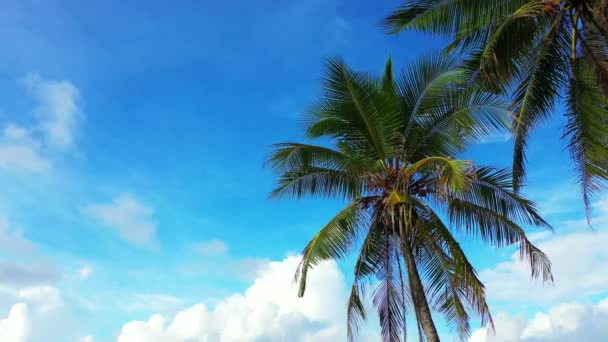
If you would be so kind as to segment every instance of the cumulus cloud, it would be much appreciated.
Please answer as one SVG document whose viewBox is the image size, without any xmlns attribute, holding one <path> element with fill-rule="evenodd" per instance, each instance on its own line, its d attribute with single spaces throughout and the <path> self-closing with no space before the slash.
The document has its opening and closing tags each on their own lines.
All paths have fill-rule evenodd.
<svg viewBox="0 0 608 342">
<path fill-rule="evenodd" d="M 307 295 L 303 298 L 298 298 L 295 286 L 292 281 L 294 272 L 299 261 L 298 257 L 289 257 L 280 262 L 271 262 L 261 270 L 253 284 L 243 293 L 233 295 L 221 301 L 212 309 L 203 304 L 197 304 L 179 312 L 171 318 L 156 313 L 145 321 L 134 321 L 123 325 L 117 342 L 162 342 L 211 341 L 235 342 L 258 341 L 313 341 L 317 342 L 343 340 L 345 336 L 344 323 L 345 300 L 347 295 L 343 277 L 335 263 L 326 263 L 318 266 L 310 275 L 307 288 Z"/>
<path fill-rule="evenodd" d="M 594 305 L 590 299 L 606 296 L 608 287 L 608 251 L 605 247 L 608 243 L 608 195 L 593 204 L 596 215 L 593 220 L 596 231 L 587 231 L 587 223 L 585 219 L 565 221 L 558 227 L 556 235 L 540 233 L 533 236 L 537 244 L 551 259 L 555 280 L 554 285 L 545 285 L 530 281 L 529 269 L 514 255 L 510 261 L 500 263 L 493 268 L 480 271 L 480 278 L 486 284 L 489 298 L 495 304 L 525 309 L 531 305 L 539 305 L 550 308 L 545 312 L 539 312 L 532 319 L 523 314 L 517 315 L 502 313 L 495 315 L 496 335 L 488 335 L 485 329 L 477 330 L 469 342 L 555 342 L 578 341 L 595 342 L 604 341 L 608 333 L 608 299 Z M 576 303 L 586 299 L 589 303 Z"/>
<path fill-rule="evenodd" d="M 1 320 L 0 321 L 0 341 L 7 342 L 27 342 L 31 333 L 31 325 L 29 317 L 28 308 L 25 303 L 18 303 L 11 307 L 7 317 Z"/>
<path fill-rule="evenodd" d="M 218 256 L 225 255 L 228 251 L 228 245 L 224 241 L 216 239 L 212 239 L 214 240 L 205 241 L 197 243 L 192 246 L 193 249 L 198 252 L 205 256 Z"/>
<path fill-rule="evenodd" d="M 142 247 L 153 248 L 157 246 L 156 234 L 157 224 L 153 219 L 154 211 L 150 208 L 141 203 L 132 194 L 122 194 L 114 199 L 111 203 L 103 204 L 89 204 L 82 209 L 84 213 L 98 220 L 105 226 L 115 229 L 120 236 L 125 240 L 135 245 Z"/>
<path fill-rule="evenodd" d="M 604 198 L 593 205 L 599 214 L 593 221 L 597 231 L 589 231 L 585 220 L 565 222 L 564 227 L 559 227 L 558 232 L 568 231 L 569 233 L 552 237 L 545 235 L 537 235 L 537 244 L 551 259 L 555 280 L 554 286 L 545 285 L 530 281 L 529 269 L 514 255 L 510 261 L 500 263 L 494 268 L 481 271 L 480 278 L 486 284 L 489 298 L 496 302 L 502 302 L 510 304 L 534 302 L 544 304 L 552 304 L 560 302 L 574 300 L 604 293 L 608 287 L 608 249 L 604 247 L 608 245 L 608 198 Z"/>
<path fill-rule="evenodd" d="M 489 334 L 484 328 L 475 332 L 469 341 L 474 342 L 569 342 L 573 341 L 600 342 L 606 341 L 608 334 L 608 298 L 598 304 L 564 303 L 554 306 L 547 312 L 539 312 L 531 319 L 527 319 L 523 316 L 513 316 L 503 313 L 495 317 L 496 330 L 495 334 Z"/>
<path fill-rule="evenodd" d="M 31 73 L 22 79 L 22 83 L 37 103 L 34 114 L 39 121 L 40 128 L 44 133 L 46 141 L 52 146 L 64 150 L 73 145 L 78 124 L 82 117 L 81 111 L 79 107 L 79 91 L 71 82 L 63 80 L 61 81 L 43 79 L 39 74 Z"/>
</svg>

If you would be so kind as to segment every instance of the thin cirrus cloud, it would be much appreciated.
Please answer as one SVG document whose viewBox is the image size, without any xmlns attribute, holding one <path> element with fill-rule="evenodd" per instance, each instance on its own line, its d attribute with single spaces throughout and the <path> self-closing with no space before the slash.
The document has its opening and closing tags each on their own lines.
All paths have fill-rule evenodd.
<svg viewBox="0 0 608 342">
<path fill-rule="evenodd" d="M 53 147 L 64 150 L 70 148 L 74 143 L 77 125 L 82 118 L 81 111 L 79 105 L 79 100 L 80 96 L 79 91 L 71 82 L 64 80 L 59 81 L 45 79 L 36 73 L 30 73 L 23 78 L 21 82 L 37 104 L 33 112 L 34 116 L 38 119 L 38 124 L 44 135 L 46 141 Z"/>
<path fill-rule="evenodd" d="M 11 171 L 31 173 L 45 173 L 53 167 L 49 155 L 50 151 L 65 151 L 73 147 L 77 135 L 79 123 L 84 116 L 80 107 L 80 94 L 78 88 L 69 81 L 65 80 L 60 81 L 46 79 L 35 73 L 30 73 L 19 81 L 35 104 L 31 112 L 35 120 L 31 126 L 25 127 L 13 122 L 6 123 L 0 135 L 0 168 Z"/>
<path fill-rule="evenodd" d="M 111 203 L 99 203 L 89 204 L 82 208 L 82 212 L 91 217 L 96 219 L 103 225 L 114 230 L 121 238 L 135 246 L 154 249 L 158 246 L 156 235 L 157 228 L 157 224 L 154 218 L 154 210 L 140 202 L 136 197 L 129 193 L 125 193 L 116 197 Z"/>
</svg>

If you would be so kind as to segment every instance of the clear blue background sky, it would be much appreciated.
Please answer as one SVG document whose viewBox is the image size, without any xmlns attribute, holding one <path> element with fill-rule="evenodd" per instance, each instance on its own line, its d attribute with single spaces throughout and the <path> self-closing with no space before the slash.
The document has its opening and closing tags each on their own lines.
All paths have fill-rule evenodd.
<svg viewBox="0 0 608 342">
<path fill-rule="evenodd" d="M 38 264 L 42 259 L 58 272 L 55 278 L 42 280 L 61 291 L 66 321 L 79 322 L 69 338 L 91 334 L 101 341 L 115 338 L 122 324 L 158 312 L 157 307 L 141 307 L 131 310 L 101 305 L 85 305 L 82 301 L 108 303 L 139 293 L 151 293 L 177 297 L 185 304 L 210 301 L 247 289 L 255 277 L 254 266 L 298 252 L 316 231 L 342 204 L 323 200 L 271 201 L 267 198 L 274 176 L 262 165 L 272 143 L 302 139 L 297 116 L 318 97 L 323 58 L 341 55 L 356 69 L 378 73 L 390 53 L 397 67 L 442 45 L 439 39 L 410 32 L 394 36 L 384 35 L 378 21 L 401 1 L 288 0 L 284 1 L 136 1 L 4 0 L 0 5 L 0 122 L 4 130 L 10 124 L 29 132 L 30 141 L 13 142 L 6 132 L 0 146 L 0 215 L 8 220 L 10 229 L 21 232 L 36 248 L 35 261 L 22 261 L 23 268 Z M 530 146 L 530 193 L 556 227 L 581 219 L 583 215 L 561 136 L 562 119 L 557 119 L 537 130 Z M 104 210 L 122 198 L 155 229 L 145 237 L 126 236 L 116 221 L 108 222 Z M 497 135 L 484 144 L 474 145 L 466 155 L 481 164 L 510 166 L 511 141 Z M 479 270 L 494 269 L 499 262 L 509 262 L 511 251 L 496 251 L 471 243 L 464 243 Z M 71 142 L 65 146 L 54 146 L 45 125 L 45 111 L 54 112 L 54 120 L 67 125 Z M 496 303 L 497 310 L 528 315 L 560 303 Z M 14 162 L 25 155 L 7 153 L 1 146 L 23 146 L 48 164 L 38 169 Z M 588 295 L 572 293 L 567 299 L 596 303 L 604 293 L 595 289 Z M 6 293 L 14 293 L 20 287 L 0 273 L 0 284 L 6 283 Z M 22 259 L 8 250 L 3 253 L 6 265 Z M 59 84 L 59 99 L 43 95 Z M 215 240 L 214 260 L 209 258 L 209 240 Z M 66 104 L 63 96 L 75 103 L 75 108 L 56 108 Z M 2 313 L 17 301 L 8 296 Z M 572 231 L 565 229 L 557 234 L 567 239 Z M 90 269 L 90 275 L 76 274 L 85 267 Z M 191 247 L 199 244 L 207 255 Z M 349 264 L 339 266 L 348 271 Z"/>
</svg>

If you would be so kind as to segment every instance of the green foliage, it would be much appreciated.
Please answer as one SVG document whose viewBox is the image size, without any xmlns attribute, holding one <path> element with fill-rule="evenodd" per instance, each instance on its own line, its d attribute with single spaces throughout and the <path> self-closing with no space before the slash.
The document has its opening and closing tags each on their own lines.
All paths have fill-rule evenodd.
<svg viewBox="0 0 608 342">
<path fill-rule="evenodd" d="M 565 98 L 568 110 L 564 137 L 569 140 L 568 147 L 575 165 L 589 217 L 590 196 L 599 189 L 605 187 L 608 176 L 608 144 L 605 137 L 608 130 L 608 116 L 603 105 L 608 95 L 608 21 L 606 17 L 606 3 L 602 0 L 495 0 L 406 0 L 404 5 L 388 16 L 383 23 L 388 32 L 395 33 L 408 29 L 437 34 L 453 40 L 445 51 L 468 55 L 467 72 L 470 81 L 475 81 L 487 89 L 512 96 L 511 109 L 513 113 L 512 128 L 515 143 L 513 161 L 514 186 L 517 190 L 525 180 L 526 151 L 530 134 L 538 124 L 553 115 L 555 102 L 561 97 Z"/>
<path fill-rule="evenodd" d="M 382 76 L 378 77 L 354 71 L 338 58 L 327 61 L 321 101 L 310 107 L 304 118 L 307 137 L 330 139 L 328 147 L 289 142 L 275 145 L 267 163 L 278 173 L 277 185 L 270 196 L 301 198 L 305 196 L 337 198 L 348 202 L 345 208 L 327 223 L 302 251 L 302 261 L 296 273 L 300 296 L 305 294 L 307 273 L 324 260 L 343 258 L 359 246 L 351 293 L 347 304 L 348 340 L 355 340 L 360 324 L 368 317 L 363 301 L 368 287 L 374 286 L 371 296 L 381 322 L 383 341 L 403 341 L 406 335 L 407 317 L 413 313 L 419 320 L 422 315 L 420 308 L 412 303 L 424 303 L 443 315 L 451 328 L 464 340 L 471 334 L 471 317 L 478 316 L 483 324 L 493 326 L 483 286 L 454 236 L 456 232 L 480 239 L 490 245 L 498 247 L 513 246 L 519 248 L 522 259 L 529 261 L 532 276 L 551 281 L 550 262 L 526 237 L 521 224 L 550 228 L 538 213 L 533 203 L 515 191 L 510 172 L 484 167 L 476 167 L 472 161 L 458 159 L 459 155 L 470 142 L 507 127 L 506 107 L 499 97 L 469 83 L 461 62 L 437 53 L 423 57 L 394 77 L 392 61 L 388 60 Z M 420 298 L 412 284 L 414 279 L 420 279 L 426 289 Z M 408 267 L 406 255 L 413 255 L 414 267 Z"/>
</svg>

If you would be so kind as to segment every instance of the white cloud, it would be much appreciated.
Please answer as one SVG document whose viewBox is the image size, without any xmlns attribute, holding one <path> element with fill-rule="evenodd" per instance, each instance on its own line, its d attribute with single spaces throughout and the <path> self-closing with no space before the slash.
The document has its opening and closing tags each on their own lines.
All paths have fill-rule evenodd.
<svg viewBox="0 0 608 342">
<path fill-rule="evenodd" d="M 30 131 L 24 128 L 14 124 L 8 124 L 4 129 L 0 138 L 0 168 L 17 171 L 22 171 L 34 173 L 42 173 L 51 169 L 51 162 L 42 156 L 40 143 L 35 140 L 31 135 Z"/>
<path fill-rule="evenodd" d="M 87 336 L 82 337 L 76 342 L 94 342 L 94 340 L 93 336 L 89 335 Z"/>
<path fill-rule="evenodd" d="M 469 342 L 569 342 L 573 341 L 600 342 L 606 341 L 608 333 L 608 298 L 598 304 L 564 303 L 554 306 L 547 312 L 539 312 L 531 320 L 521 316 L 515 317 L 503 313 L 495 316 L 496 334 L 490 334 L 484 329 L 480 329 L 474 333 Z"/>
<path fill-rule="evenodd" d="M 13 123 L 8 123 L 4 128 L 0 136 L 0 168 L 8 170 L 32 173 L 46 173 L 53 167 L 48 154 L 50 150 L 65 151 L 73 146 L 78 125 L 82 118 L 81 111 L 78 104 L 79 100 L 79 91 L 70 81 L 62 81 L 46 80 L 34 73 L 30 73 L 20 81 L 36 102 L 36 106 L 33 111 L 36 121 L 32 127 L 23 127 Z"/>
<path fill-rule="evenodd" d="M 538 234 L 534 235 L 538 245 L 551 258 L 555 280 L 554 286 L 540 284 L 530 281 L 529 270 L 514 255 L 510 261 L 500 263 L 493 268 L 480 271 L 480 278 L 486 284 L 489 298 L 492 302 L 522 309 L 535 305 L 543 307 L 551 307 L 545 312 L 539 312 L 531 319 L 522 314 L 512 315 L 503 312 L 495 315 L 496 335 L 488 335 L 485 329 L 477 330 L 469 342 L 557 342 L 576 341 L 597 342 L 604 341 L 608 333 L 608 298 L 602 302 L 593 304 L 591 299 L 607 295 L 608 283 L 608 240 L 608 195 L 593 204 L 595 216 L 593 222 L 596 231 L 589 231 L 586 220 L 573 220 L 563 222 L 556 230 L 556 235 Z"/>
<path fill-rule="evenodd" d="M 89 266 L 84 266 L 78 270 L 78 274 L 81 279 L 85 279 L 89 278 L 92 274 L 93 273 L 93 269 Z"/>
<path fill-rule="evenodd" d="M 83 208 L 83 212 L 92 217 L 97 219 L 103 224 L 111 228 L 115 229 L 122 238 L 138 246 L 152 248 L 157 247 L 156 234 L 157 225 L 153 218 L 154 211 L 150 208 L 141 203 L 132 194 L 122 194 L 113 200 L 113 202 L 108 204 L 89 204 Z"/>
<path fill-rule="evenodd" d="M 37 106 L 34 111 L 34 114 L 39 121 L 40 128 L 43 132 L 46 140 L 51 146 L 64 150 L 71 147 L 73 145 L 78 124 L 82 117 L 81 111 L 79 107 L 79 90 L 69 81 L 60 81 L 43 79 L 37 73 L 29 73 L 22 81 L 29 93 L 37 102 Z"/>
<path fill-rule="evenodd" d="M 493 301 L 525 304 L 529 302 L 551 304 L 578 299 L 605 293 L 608 288 L 608 225 L 608 198 L 604 198 L 593 205 L 598 214 L 593 221 L 596 231 L 588 231 L 586 220 L 569 221 L 557 228 L 557 235 L 550 238 L 545 235 L 534 236 L 540 241 L 536 245 L 550 257 L 555 281 L 553 286 L 540 284 L 530 281 L 529 269 L 514 255 L 510 261 L 500 263 L 494 268 L 481 271 L 480 278 L 486 284 L 489 298 Z"/>
<path fill-rule="evenodd" d="M 41 312 L 48 312 L 54 310 L 63 306 L 63 301 L 60 292 L 57 288 L 50 286 L 38 286 L 34 287 L 30 287 L 19 290 L 17 294 L 18 297 L 38 307 Z"/>
<path fill-rule="evenodd" d="M 19 303 L 12 306 L 8 314 L 7 318 L 0 320 L 0 341 L 7 342 L 28 342 L 31 332 L 31 325 L 29 317 L 28 308 L 25 303 Z"/>
<path fill-rule="evenodd" d="M 608 287 L 608 248 L 608 232 L 596 232 L 584 231 L 584 225 L 579 228 L 581 232 L 553 238 L 540 243 L 539 247 L 551 258 L 555 280 L 554 286 L 538 284 L 530 281 L 529 269 L 516 258 L 508 262 L 499 263 L 495 268 L 480 272 L 480 276 L 488 288 L 488 297 L 494 300 L 512 303 L 517 302 L 525 303 L 531 301 L 538 303 L 553 303 L 557 301 L 570 300 L 604 292 Z"/>
<path fill-rule="evenodd" d="M 228 251 L 228 245 L 224 241 L 216 239 L 206 241 L 194 244 L 192 247 L 194 250 L 200 253 L 205 256 L 218 256 L 225 255 Z"/>
<path fill-rule="evenodd" d="M 307 341 L 314 342 L 343 340 L 345 336 L 344 324 L 345 304 L 347 294 L 343 276 L 334 262 L 319 265 L 309 276 L 306 296 L 298 299 L 296 288 L 292 281 L 294 272 L 299 261 L 298 257 L 289 257 L 280 262 L 271 262 L 259 272 L 258 277 L 250 287 L 242 294 L 235 294 L 221 301 L 212 310 L 203 304 L 194 305 L 178 313 L 171 319 L 160 314 L 153 315 L 146 321 L 134 321 L 123 325 L 117 342 L 169 342 L 202 341 L 242 342 L 251 341 Z"/>
</svg>

